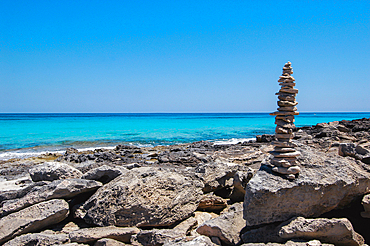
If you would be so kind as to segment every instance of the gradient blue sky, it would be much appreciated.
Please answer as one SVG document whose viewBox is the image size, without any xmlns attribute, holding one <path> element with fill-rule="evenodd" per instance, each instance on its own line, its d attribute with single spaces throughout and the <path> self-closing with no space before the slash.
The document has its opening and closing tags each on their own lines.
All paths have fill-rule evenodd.
<svg viewBox="0 0 370 246">
<path fill-rule="evenodd" d="M 299 92 L 297 98 L 299 111 L 370 111 L 370 1 L 176 1 L 36 1 L 1 0 L 0 8 L 0 112 L 273 112 L 276 108 L 276 93 L 279 88 L 277 81 L 284 63 L 291 60 Z"/>
</svg>

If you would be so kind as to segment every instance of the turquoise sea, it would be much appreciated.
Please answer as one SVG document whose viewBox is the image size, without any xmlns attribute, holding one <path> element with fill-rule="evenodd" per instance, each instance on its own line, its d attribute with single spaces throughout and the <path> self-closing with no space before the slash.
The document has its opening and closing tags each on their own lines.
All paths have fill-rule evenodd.
<svg viewBox="0 0 370 246">
<path fill-rule="evenodd" d="M 110 147 L 120 144 L 130 144 L 144 146 L 167 145 L 205 140 L 221 142 L 236 142 L 255 137 L 259 134 L 273 134 L 275 128 L 274 117 L 266 113 L 153 113 L 149 114 L 143 113 L 126 113 L 120 114 L 112 113 L 91 114 L 87 113 L 79 114 L 54 114 L 0 114 L 0 159 L 7 159 L 17 157 L 25 157 L 45 152 L 62 151 L 69 147 L 80 149 L 103 147 Z M 370 112 L 366 113 L 302 113 L 296 117 L 296 126 L 310 126 L 319 123 L 340 120 L 349 120 L 370 117 Z"/>
</svg>

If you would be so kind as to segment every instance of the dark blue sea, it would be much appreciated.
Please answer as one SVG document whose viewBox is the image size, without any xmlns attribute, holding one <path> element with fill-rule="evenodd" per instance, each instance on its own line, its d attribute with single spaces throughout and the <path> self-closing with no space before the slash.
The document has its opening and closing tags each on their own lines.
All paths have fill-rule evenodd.
<svg viewBox="0 0 370 246">
<path fill-rule="evenodd" d="M 205 140 L 217 142 L 237 142 L 252 138 L 259 134 L 273 134 L 275 129 L 274 118 L 267 113 L 153 113 L 149 114 L 143 113 L 127 113 L 119 114 L 115 113 L 83 114 L 54 114 L 0 114 L 0 159 L 6 159 L 18 157 L 25 157 L 47 152 L 62 151 L 69 147 L 80 149 L 91 149 L 101 147 L 110 147 L 120 144 L 143 146 L 168 145 Z M 318 123 L 345 120 L 350 120 L 370 117 L 370 112 L 366 113 L 302 113 L 296 117 L 296 126 L 310 126 Z"/>
</svg>

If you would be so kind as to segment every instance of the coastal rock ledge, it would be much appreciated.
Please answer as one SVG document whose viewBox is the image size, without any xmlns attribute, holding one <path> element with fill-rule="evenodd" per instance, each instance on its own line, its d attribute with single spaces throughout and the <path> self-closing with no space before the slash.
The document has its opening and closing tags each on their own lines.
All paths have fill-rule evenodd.
<svg viewBox="0 0 370 246">
<path fill-rule="evenodd" d="M 365 168 L 363 163 L 350 158 L 341 157 L 334 153 L 330 152 L 328 153 L 314 149 L 301 143 L 297 142 L 297 148 L 302 154 L 298 160 L 302 169 L 297 179 L 290 181 L 276 175 L 271 172 L 271 166 L 267 165 L 262 165 L 253 178 L 247 184 L 244 202 L 244 212 L 243 216 L 246 221 L 247 226 L 252 226 L 285 221 L 297 216 L 308 217 L 316 217 L 326 212 L 349 205 L 355 198 L 364 194 L 369 193 L 370 183 L 370 174 Z M 264 163 L 268 164 L 270 160 L 266 159 Z"/>
</svg>

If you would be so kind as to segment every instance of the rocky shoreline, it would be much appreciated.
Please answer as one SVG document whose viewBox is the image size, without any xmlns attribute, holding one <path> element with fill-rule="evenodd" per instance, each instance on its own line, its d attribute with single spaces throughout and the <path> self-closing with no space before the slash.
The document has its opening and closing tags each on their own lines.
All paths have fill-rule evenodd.
<svg viewBox="0 0 370 246">
<path fill-rule="evenodd" d="M 70 148 L 63 154 L 51 154 L 27 159 L 2 161 L 0 167 L 0 245 L 184 245 L 363 245 L 370 242 L 370 186 L 370 119 L 322 123 L 310 127 L 294 128 L 294 146 L 301 154 L 295 161 L 301 170 L 294 180 L 287 180 L 284 175 L 273 172 L 272 157 L 274 135 L 258 135 L 256 141 L 219 145 L 204 141 L 173 146 L 139 147 L 118 145 L 115 149 L 80 152 Z"/>
</svg>

